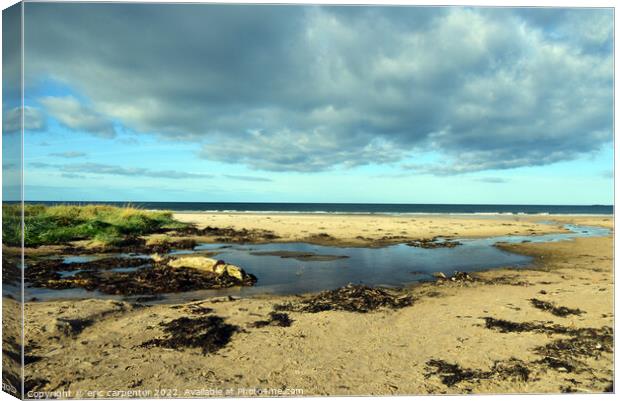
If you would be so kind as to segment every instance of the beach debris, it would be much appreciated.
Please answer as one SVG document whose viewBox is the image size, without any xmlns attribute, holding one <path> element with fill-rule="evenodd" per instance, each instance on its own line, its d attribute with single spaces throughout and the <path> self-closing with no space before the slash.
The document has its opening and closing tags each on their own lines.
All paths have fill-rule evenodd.
<svg viewBox="0 0 620 401">
<path fill-rule="evenodd" d="M 219 275 L 226 275 L 239 281 L 242 282 L 248 278 L 249 276 L 244 270 L 237 266 L 230 264 L 228 264 L 222 260 L 214 259 L 202 256 L 191 256 L 187 257 L 181 257 L 167 262 L 167 265 L 174 268 L 188 268 L 195 269 Z"/>
<path fill-rule="evenodd" d="M 541 300 L 532 297 L 529 301 L 535 308 L 550 312 L 551 313 L 556 316 L 563 317 L 570 315 L 577 315 L 579 316 L 586 312 L 576 308 L 575 309 L 562 306 L 556 306 L 554 303 Z"/>
<path fill-rule="evenodd" d="M 55 327 L 57 331 L 67 336 L 76 336 L 82 332 L 85 328 L 93 324 L 95 322 L 90 319 L 70 319 L 58 318 L 55 323 Z"/>
<path fill-rule="evenodd" d="M 442 383 L 447 386 L 450 387 L 463 381 L 468 382 L 477 382 L 481 380 L 495 379 L 498 378 L 506 379 L 510 378 L 515 380 L 524 381 L 528 381 L 531 373 L 530 369 L 526 366 L 524 362 L 515 358 L 503 361 L 495 361 L 490 370 L 485 371 L 478 369 L 463 368 L 457 364 L 449 363 L 444 360 L 438 359 L 431 359 L 426 363 L 427 369 L 426 378 L 436 375 L 440 376 Z"/>
<path fill-rule="evenodd" d="M 250 324 L 251 327 L 260 328 L 268 326 L 290 327 L 293 321 L 288 314 L 279 312 L 270 312 L 268 320 L 262 320 L 254 322 Z"/>
<path fill-rule="evenodd" d="M 160 323 L 164 332 L 168 335 L 164 338 L 155 338 L 142 343 L 140 346 L 145 348 L 160 347 L 172 349 L 187 348 L 198 348 L 202 349 L 203 354 L 213 353 L 224 347 L 230 342 L 232 335 L 241 329 L 237 326 L 225 323 L 223 318 L 216 316 L 204 316 L 196 318 L 183 317 L 167 322 Z"/>
<path fill-rule="evenodd" d="M 533 332 L 564 335 L 564 338 L 557 339 L 545 345 L 535 348 L 533 352 L 544 357 L 536 362 L 550 368 L 563 372 L 569 372 L 578 371 L 585 366 L 583 359 L 600 357 L 602 353 L 613 353 L 613 328 L 606 326 L 598 328 L 581 327 L 583 328 L 569 327 L 556 324 L 548 324 L 540 322 L 526 322 L 518 323 L 490 317 L 485 317 L 486 327 L 490 329 L 495 329 L 503 333 L 512 332 Z"/>
<path fill-rule="evenodd" d="M 189 304 L 185 309 L 190 313 L 196 315 L 205 315 L 214 312 L 212 308 L 204 306 L 200 304 Z M 171 307 L 175 309 L 182 308 L 182 305 L 176 305 L 176 306 Z"/>
<path fill-rule="evenodd" d="M 557 339 L 547 344 L 534 349 L 535 353 L 544 357 L 538 362 L 556 370 L 568 372 L 579 371 L 586 366 L 582 359 L 600 357 L 602 353 L 613 353 L 613 328 L 605 326 L 600 328 L 587 328 L 575 329 L 571 331 L 568 338 L 563 338 Z"/>
<path fill-rule="evenodd" d="M 338 239 L 329 234 L 322 232 L 318 233 L 314 233 L 305 238 L 304 241 L 305 242 L 317 244 L 330 244 L 337 243 Z"/>
<path fill-rule="evenodd" d="M 409 306 L 413 304 L 413 297 L 405 292 L 399 291 L 399 292 L 359 285 L 350 284 L 335 290 L 324 291 L 295 303 L 290 303 L 275 305 L 273 309 L 299 312 L 316 313 L 324 311 L 339 310 L 352 312 L 365 313 L 382 308 L 398 309 Z"/>
<path fill-rule="evenodd" d="M 450 277 L 446 276 L 443 272 L 437 272 L 432 275 L 440 282 L 469 282 L 478 281 L 473 277 L 469 273 L 460 271 L 455 271 Z"/>
<path fill-rule="evenodd" d="M 420 239 L 411 241 L 406 243 L 407 246 L 413 247 L 417 247 L 426 249 L 441 248 L 453 248 L 463 244 L 458 241 L 446 239 L 442 239 L 438 237 L 434 237 L 430 239 Z"/>
<path fill-rule="evenodd" d="M 455 271 L 455 273 L 450 277 L 450 281 L 457 282 L 471 281 L 475 281 L 475 279 L 468 273 L 467 272 Z"/>
<path fill-rule="evenodd" d="M 29 393 L 27 392 L 42 390 L 46 385 L 50 383 L 49 380 L 45 379 L 46 378 L 28 376 L 24 382 L 24 392 Z"/>
<path fill-rule="evenodd" d="M 178 235 L 185 235 L 204 236 L 215 237 L 216 242 L 227 243 L 245 243 L 268 242 L 280 238 L 273 231 L 260 229 L 247 229 L 243 228 L 238 230 L 231 227 L 222 228 L 209 226 L 202 229 L 200 229 L 194 226 L 189 226 L 176 230 Z"/>
<path fill-rule="evenodd" d="M 215 267 L 226 263 L 224 261 L 201 256 L 187 256 L 174 259 L 167 262 L 168 266 L 176 268 L 191 268 L 211 272 L 215 272 Z"/>
<path fill-rule="evenodd" d="M 58 260 L 48 260 L 28 265 L 25 273 L 29 284 L 35 287 L 55 289 L 83 288 L 89 291 L 99 291 L 106 294 L 123 295 L 150 295 L 206 289 L 228 288 L 234 286 L 253 286 L 257 280 L 255 276 L 247 273 L 239 267 L 201 256 L 202 257 L 182 257 L 177 259 L 163 258 L 107 258 L 81 263 L 64 263 Z M 71 275 L 60 275 L 61 271 L 76 271 Z M 119 266 L 136 269 L 115 271 Z"/>
<path fill-rule="evenodd" d="M 50 259 L 28 260 L 24 274 L 27 281 L 34 283 L 50 280 L 58 280 L 62 278 L 61 272 L 69 273 L 70 272 L 104 270 L 112 270 L 120 268 L 127 268 L 144 266 L 150 262 L 148 258 L 139 255 L 135 257 L 103 257 L 84 262 L 77 262 L 65 263 L 63 259 Z"/>
<path fill-rule="evenodd" d="M 476 281 L 479 281 L 484 284 L 489 285 L 502 285 L 521 286 L 528 287 L 531 283 L 519 279 L 519 275 L 503 275 L 498 277 L 494 277 L 489 279 L 476 278 Z"/>
<path fill-rule="evenodd" d="M 184 238 L 165 236 L 155 236 L 146 238 L 145 247 L 148 252 L 157 253 L 167 253 L 173 249 L 193 249 L 197 245 L 197 241 L 192 238 Z"/>
<path fill-rule="evenodd" d="M 20 268 L 21 264 L 21 260 L 17 258 L 13 258 L 5 255 L 3 255 L 2 262 L 2 279 L 5 284 L 17 284 L 21 282 L 22 269 Z"/>
<path fill-rule="evenodd" d="M 491 317 L 484 317 L 485 323 L 485 327 L 488 329 L 492 329 L 497 330 L 502 333 L 519 332 L 534 332 L 554 334 L 566 334 L 572 329 L 559 325 L 551 325 L 540 322 L 514 322 L 502 319 L 498 319 Z"/>
</svg>

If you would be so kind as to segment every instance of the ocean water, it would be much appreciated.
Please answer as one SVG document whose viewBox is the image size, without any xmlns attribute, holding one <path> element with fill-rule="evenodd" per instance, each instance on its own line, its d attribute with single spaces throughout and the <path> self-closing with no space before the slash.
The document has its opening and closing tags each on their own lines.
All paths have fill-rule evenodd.
<svg viewBox="0 0 620 401">
<path fill-rule="evenodd" d="M 264 203 L 204 202 L 73 202 L 28 201 L 29 204 L 44 204 L 48 205 L 65 204 L 103 204 L 119 206 L 130 205 L 145 209 L 203 212 L 239 212 L 280 213 L 293 213 L 297 212 L 308 213 L 372 214 L 539 214 L 543 215 L 564 214 L 607 215 L 613 214 L 613 205 L 501 205 L 479 204 L 387 204 L 345 203 Z"/>
</svg>

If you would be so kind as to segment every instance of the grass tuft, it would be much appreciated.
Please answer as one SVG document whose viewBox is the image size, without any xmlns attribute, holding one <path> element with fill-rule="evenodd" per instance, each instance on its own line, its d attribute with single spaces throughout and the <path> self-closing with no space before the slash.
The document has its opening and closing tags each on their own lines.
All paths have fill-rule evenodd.
<svg viewBox="0 0 620 401">
<path fill-rule="evenodd" d="M 174 229 L 183 228 L 185 224 L 175 221 L 170 211 L 148 211 L 129 206 L 123 207 L 117 207 L 105 205 L 90 205 L 80 206 L 68 205 L 46 206 L 45 205 L 25 205 L 24 214 L 24 245 L 29 246 L 36 246 L 50 244 L 62 244 L 77 240 L 92 240 L 106 244 L 112 245 L 120 242 L 127 237 L 143 235 Z M 20 205 L 3 205 L 3 244 L 14 246 L 21 246 L 20 214 L 21 215 Z"/>
</svg>

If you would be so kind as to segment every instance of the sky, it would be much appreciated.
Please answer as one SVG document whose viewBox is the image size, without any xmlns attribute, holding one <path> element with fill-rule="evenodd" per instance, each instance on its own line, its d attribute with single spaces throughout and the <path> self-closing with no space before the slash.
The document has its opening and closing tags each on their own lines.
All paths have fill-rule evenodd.
<svg viewBox="0 0 620 401">
<path fill-rule="evenodd" d="M 27 200 L 87 201 L 322 202 L 401 203 L 613 204 L 613 10 L 607 9 L 426 7 L 372 7 L 163 4 L 97 4 L 25 3 L 24 136 L 25 195 Z M 8 60 L 3 67 L 3 141 L 8 148 L 19 139 L 19 92 L 8 80 L 17 67 Z M 18 164 L 4 157 L 5 181 Z M 4 30 L 18 29 L 5 19 Z"/>
</svg>

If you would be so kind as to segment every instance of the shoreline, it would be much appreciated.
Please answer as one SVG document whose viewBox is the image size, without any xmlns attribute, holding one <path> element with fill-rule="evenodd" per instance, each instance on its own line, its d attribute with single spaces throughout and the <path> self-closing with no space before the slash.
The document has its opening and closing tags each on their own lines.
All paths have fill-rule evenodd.
<svg viewBox="0 0 620 401">
<path fill-rule="evenodd" d="M 438 216 L 457 217 L 478 217 L 482 218 L 487 217 L 582 217 L 596 217 L 600 218 L 613 217 L 613 213 L 557 213 L 523 213 L 501 212 L 473 212 L 469 213 L 459 212 L 358 212 L 317 211 L 315 212 L 305 211 L 279 211 L 275 210 L 267 211 L 218 210 L 179 210 L 157 209 L 145 209 L 148 211 L 170 211 L 174 214 L 213 214 L 236 215 L 306 215 L 310 216 L 321 215 L 354 216 L 390 216 L 433 217 Z"/>
<path fill-rule="evenodd" d="M 260 243 L 280 243 L 303 242 L 318 245 L 344 247 L 380 247 L 424 239 L 440 238 L 461 239 L 522 235 L 540 235 L 569 232 L 561 225 L 572 224 L 592 225 L 613 229 L 613 216 L 606 215 L 598 217 L 578 215 L 562 215 L 541 217 L 509 215 L 477 216 L 469 215 L 380 215 L 310 214 L 298 213 L 294 214 L 232 213 L 174 213 L 173 217 L 181 222 L 193 224 L 202 229 L 209 227 L 224 227 L 234 230 L 248 230 L 257 236 L 254 240 L 237 242 Z M 195 236 L 196 240 L 207 243 L 217 243 L 217 237 Z M 260 238 L 262 233 L 276 238 Z"/>
</svg>

